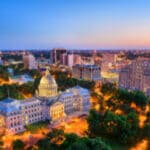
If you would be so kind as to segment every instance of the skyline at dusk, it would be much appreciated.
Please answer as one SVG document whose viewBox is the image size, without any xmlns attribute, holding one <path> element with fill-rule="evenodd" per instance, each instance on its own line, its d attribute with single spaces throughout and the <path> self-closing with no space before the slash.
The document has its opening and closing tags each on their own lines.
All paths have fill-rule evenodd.
<svg viewBox="0 0 150 150">
<path fill-rule="evenodd" d="M 61 47 L 74 49 L 75 48 L 81 49 L 88 48 L 104 49 L 111 48 L 150 48 L 150 1 L 146 0 L 78 0 L 12 0 L 2 0 L 0 3 L 0 16 L 1 20 L 0 27 L 0 49 L 46 49 L 56 47 Z"/>
</svg>

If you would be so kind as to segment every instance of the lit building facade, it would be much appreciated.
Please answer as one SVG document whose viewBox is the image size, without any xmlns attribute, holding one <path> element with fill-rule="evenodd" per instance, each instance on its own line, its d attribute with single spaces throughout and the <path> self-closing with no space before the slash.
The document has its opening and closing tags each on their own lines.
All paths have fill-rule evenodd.
<svg viewBox="0 0 150 150">
<path fill-rule="evenodd" d="M 101 79 L 101 68 L 99 66 L 93 65 L 75 65 L 74 67 L 73 65 L 72 74 L 72 75 L 74 78 L 87 80 L 92 81 L 100 81 Z"/>
<path fill-rule="evenodd" d="M 0 109 L 1 123 L 2 121 L 1 127 L 1 131 L 2 129 L 4 133 L 5 131 L 5 134 L 12 134 L 24 131 L 24 129 L 22 119 L 22 115 L 20 109 L 20 101 L 19 101 L 12 99 L 8 98 L 0 102 Z"/>
<path fill-rule="evenodd" d="M 52 76 L 51 75 L 48 68 L 47 69 L 45 75 L 41 78 L 39 86 L 37 92 L 37 96 L 40 97 L 50 97 L 57 96 L 57 86 L 56 82 Z"/>
<path fill-rule="evenodd" d="M 22 124 L 25 125 L 31 124 L 37 122 L 44 120 L 42 112 L 42 105 L 41 101 L 36 98 L 31 98 L 29 99 L 20 101 L 20 108 L 22 116 Z"/>
<path fill-rule="evenodd" d="M 79 113 L 84 114 L 82 113 L 86 114 L 89 112 L 90 106 L 90 94 L 88 90 L 80 87 L 76 86 L 58 94 L 58 93 L 55 92 L 55 96 L 51 93 L 50 96 L 48 91 L 48 95 L 37 95 L 37 97 L 34 97 L 29 99 L 21 100 L 17 100 L 9 98 L 5 99 L 0 102 L 0 132 L 2 133 L 9 134 L 13 134 L 17 133 L 22 132 L 25 130 L 25 126 L 31 124 L 41 121 L 49 120 L 53 122 L 54 121 L 60 121 L 64 118 L 72 114 Z M 44 79 L 44 83 L 49 84 L 54 80 L 55 82 L 55 80 L 50 77 L 47 77 L 47 75 L 49 76 L 50 74 L 47 69 L 46 73 L 46 79 Z M 48 84 L 48 89 L 44 88 L 46 92 L 42 90 L 45 94 L 49 89 L 50 91 L 49 86 Z M 38 89 L 41 90 L 41 88 Z M 41 86 L 40 84 L 39 87 Z"/>
<path fill-rule="evenodd" d="M 49 110 L 49 113 L 51 117 L 51 120 L 54 121 L 62 118 L 66 116 L 65 115 L 64 104 L 61 102 L 57 102 L 53 104 L 52 104 Z"/>
<path fill-rule="evenodd" d="M 139 90 L 144 92 L 149 95 L 150 95 L 150 60 L 138 59 L 134 61 L 129 65 L 122 69 L 121 70 L 120 74 L 119 75 L 119 84 L 120 88 L 123 88 L 133 90 Z"/>
</svg>

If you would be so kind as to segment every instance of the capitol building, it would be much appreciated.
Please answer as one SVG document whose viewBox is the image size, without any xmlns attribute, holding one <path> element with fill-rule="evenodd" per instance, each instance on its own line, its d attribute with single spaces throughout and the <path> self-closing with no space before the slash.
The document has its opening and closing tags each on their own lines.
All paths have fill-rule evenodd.
<svg viewBox="0 0 150 150">
<path fill-rule="evenodd" d="M 42 76 L 37 92 L 37 96 L 42 97 L 50 97 L 57 96 L 58 92 L 57 94 L 57 85 L 55 80 L 51 75 L 48 67 L 45 74 L 43 77 Z"/>
<path fill-rule="evenodd" d="M 69 116 L 79 114 L 86 114 L 89 112 L 90 106 L 90 92 L 86 89 L 79 86 L 76 86 L 72 88 L 70 88 L 63 92 L 58 93 L 57 88 L 58 88 L 57 84 L 55 80 L 51 75 L 48 68 L 47 69 L 44 76 L 42 77 L 35 97 L 28 99 L 20 100 L 16 100 L 11 98 L 7 98 L 1 101 L 0 102 L 0 133 L 10 134 L 14 134 L 25 131 L 25 126 L 31 124 L 41 121 L 45 121 L 48 120 L 52 122 L 60 121 Z"/>
</svg>

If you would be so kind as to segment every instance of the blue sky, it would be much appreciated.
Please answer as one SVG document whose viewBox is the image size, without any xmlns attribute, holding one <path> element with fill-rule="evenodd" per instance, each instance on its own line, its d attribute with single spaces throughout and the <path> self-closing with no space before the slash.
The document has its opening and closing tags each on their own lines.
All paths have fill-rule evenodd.
<svg viewBox="0 0 150 150">
<path fill-rule="evenodd" d="M 146 48 L 150 47 L 150 0 L 0 0 L 0 49 L 27 49 L 36 48 L 40 49 L 45 48 L 61 47 L 70 48 L 104 48 Z"/>
</svg>

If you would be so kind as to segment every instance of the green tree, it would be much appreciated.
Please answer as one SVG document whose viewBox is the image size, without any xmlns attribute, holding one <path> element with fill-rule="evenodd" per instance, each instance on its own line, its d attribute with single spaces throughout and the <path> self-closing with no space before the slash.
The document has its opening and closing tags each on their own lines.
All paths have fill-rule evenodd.
<svg viewBox="0 0 150 150">
<path fill-rule="evenodd" d="M 52 129 L 52 131 L 48 133 L 47 133 L 46 137 L 52 142 L 50 143 L 57 144 L 59 142 L 61 142 L 64 138 L 64 131 L 59 129 Z"/>
<path fill-rule="evenodd" d="M 61 144 L 60 149 L 73 150 L 92 150 L 90 149 L 95 150 L 110 150 L 111 148 L 107 145 L 106 144 L 101 138 L 94 138 L 82 137 L 82 138 L 78 136 L 75 134 L 74 134 L 70 133 L 72 134 L 67 134 L 65 135 L 65 139 L 63 143 Z"/>
<path fill-rule="evenodd" d="M 45 138 L 43 139 L 41 139 L 37 142 L 38 150 L 51 150 L 50 147 L 51 147 L 51 143 L 50 143 L 49 139 Z"/>
<path fill-rule="evenodd" d="M 77 142 L 77 141 L 79 138 L 76 134 L 72 133 L 70 134 L 65 134 L 65 140 L 64 141 L 61 145 L 61 149 L 66 149 L 71 145 L 76 142 Z"/>
<path fill-rule="evenodd" d="M 18 140 L 13 141 L 13 150 L 23 150 L 25 147 L 25 143 L 22 141 L 18 139 Z"/>
<path fill-rule="evenodd" d="M 146 123 L 144 126 L 143 130 L 142 128 L 143 137 L 147 137 L 146 138 L 150 139 L 150 123 Z"/>
<path fill-rule="evenodd" d="M 134 102 L 139 106 L 144 107 L 147 103 L 148 99 L 144 93 L 140 91 L 134 91 L 133 94 L 134 97 L 133 98 Z"/>
<path fill-rule="evenodd" d="M 110 82 L 103 84 L 101 88 L 101 93 L 105 94 L 103 95 L 110 94 L 115 94 L 116 90 L 116 85 L 113 83 L 108 83 Z"/>
<path fill-rule="evenodd" d="M 97 135 L 98 135 L 99 131 L 100 118 L 100 114 L 94 110 L 90 110 L 90 112 L 87 120 L 88 122 L 88 131 L 90 136 L 93 137 Z"/>
<path fill-rule="evenodd" d="M 138 121 L 138 117 L 136 113 L 134 112 L 130 112 L 127 116 L 125 115 L 117 115 L 110 111 L 106 111 L 105 114 L 100 116 L 100 114 L 99 113 L 92 110 L 89 115 L 88 119 L 88 123 L 89 127 L 88 126 L 89 135 L 92 137 L 102 136 L 109 139 L 114 139 L 118 141 L 123 144 L 128 144 L 135 143 L 138 139 L 139 132 Z"/>
</svg>

